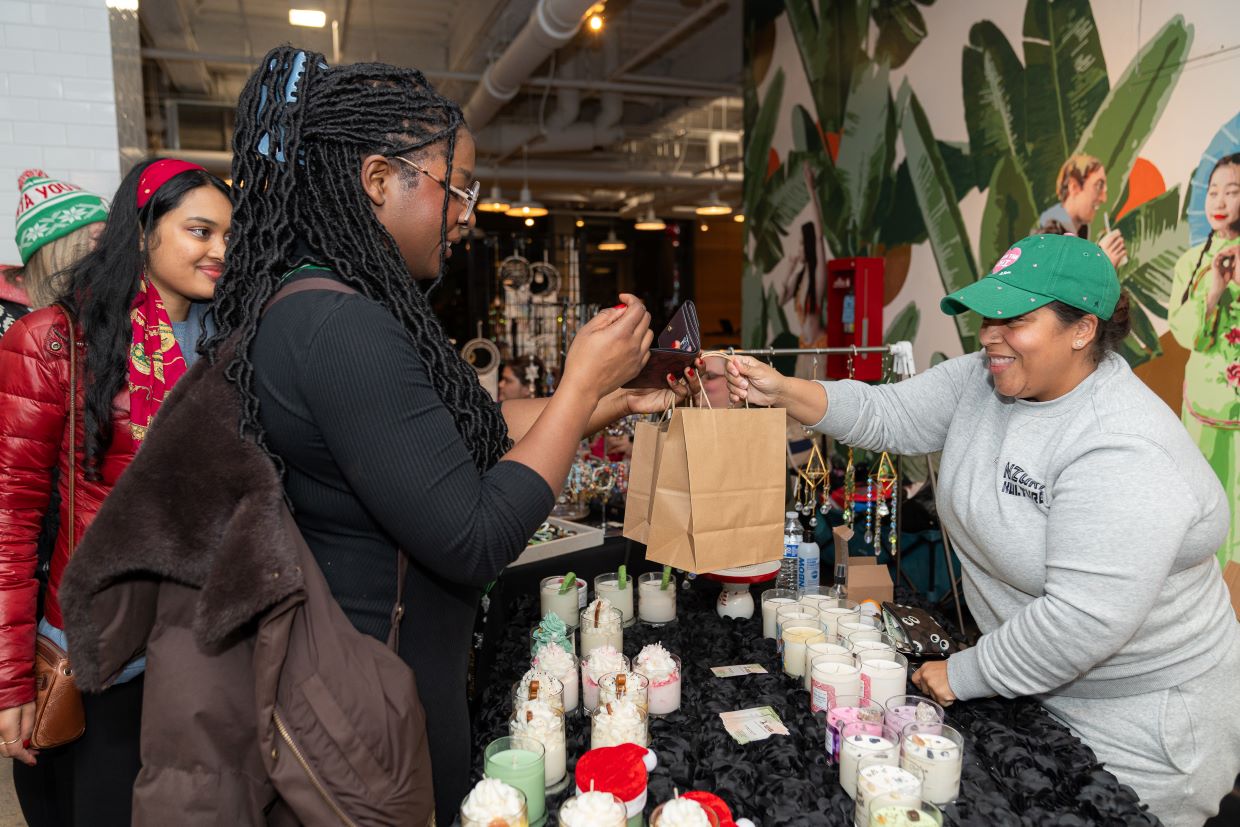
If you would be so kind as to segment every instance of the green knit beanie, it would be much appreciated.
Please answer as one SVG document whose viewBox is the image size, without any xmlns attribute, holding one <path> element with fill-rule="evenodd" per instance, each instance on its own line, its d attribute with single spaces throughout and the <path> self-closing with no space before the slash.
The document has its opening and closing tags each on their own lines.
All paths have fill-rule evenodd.
<svg viewBox="0 0 1240 827">
<path fill-rule="evenodd" d="M 20 192 L 16 220 L 16 239 L 23 264 L 27 263 L 39 248 L 84 226 L 107 220 L 107 207 L 103 199 L 70 183 L 49 178 L 43 170 L 34 169 L 23 172 L 17 181 Z"/>
</svg>

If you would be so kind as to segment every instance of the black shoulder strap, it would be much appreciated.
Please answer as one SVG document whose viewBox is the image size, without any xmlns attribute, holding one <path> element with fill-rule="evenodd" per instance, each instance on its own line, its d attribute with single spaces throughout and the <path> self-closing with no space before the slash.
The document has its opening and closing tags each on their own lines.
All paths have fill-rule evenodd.
<svg viewBox="0 0 1240 827">
<path fill-rule="evenodd" d="M 324 277 L 313 277 L 303 279 L 284 285 L 269 299 L 262 311 L 263 315 L 279 302 L 288 297 L 297 293 L 318 290 L 330 291 L 342 293 L 358 293 L 356 289 L 333 279 Z M 399 646 L 399 631 L 404 612 L 404 591 L 407 572 L 407 559 L 404 551 L 397 549 L 397 578 L 396 601 L 391 612 L 389 636 L 386 643 L 392 651 L 397 651 Z"/>
</svg>

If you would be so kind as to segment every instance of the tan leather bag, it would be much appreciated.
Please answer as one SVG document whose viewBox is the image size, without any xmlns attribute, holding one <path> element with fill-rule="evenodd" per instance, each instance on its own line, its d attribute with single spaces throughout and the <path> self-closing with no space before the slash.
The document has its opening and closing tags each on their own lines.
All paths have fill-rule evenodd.
<svg viewBox="0 0 1240 827">
<path fill-rule="evenodd" d="M 68 653 L 47 637 L 37 635 L 35 656 L 36 703 L 33 733 L 30 742 L 33 749 L 48 749 L 69 743 L 81 737 L 85 728 L 84 711 L 80 692 L 74 679 Z M 68 544 L 71 551 L 75 546 L 75 485 L 77 453 L 76 409 L 77 397 L 77 362 L 74 319 L 63 306 L 59 306 L 67 320 L 69 360 L 68 426 L 69 431 L 68 516 Z"/>
</svg>

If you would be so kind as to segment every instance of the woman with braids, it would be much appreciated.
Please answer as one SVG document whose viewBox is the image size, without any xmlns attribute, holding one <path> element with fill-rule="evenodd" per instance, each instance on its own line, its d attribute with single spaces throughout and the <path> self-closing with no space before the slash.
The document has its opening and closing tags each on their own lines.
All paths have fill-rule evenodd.
<svg viewBox="0 0 1240 827">
<path fill-rule="evenodd" d="M 782 376 L 758 360 L 737 356 L 728 366 L 729 387 L 735 399 L 786 408 L 791 418 L 851 445 L 906 454 L 942 451 L 937 511 L 961 559 L 965 596 L 983 636 L 975 646 L 921 666 L 911 677 L 915 686 L 944 705 L 975 698 L 1032 696 L 1087 744 L 1107 769 L 1133 788 L 1166 827 L 1198 827 L 1215 812 L 1240 771 L 1240 711 L 1231 700 L 1240 681 L 1240 629 L 1213 552 L 1227 531 L 1228 510 L 1220 484 L 1178 421 L 1115 351 L 1129 331 L 1128 301 L 1105 250 L 1082 238 L 1044 233 L 1020 240 L 1002 256 L 989 275 L 941 299 L 941 309 L 950 316 L 972 311 L 980 315 L 979 351 L 946 361 L 904 383 L 875 386 L 853 381 L 811 382 Z M 1137 480 L 1158 484 L 1158 507 L 1153 511 Z"/>
<path fill-rule="evenodd" d="M 1179 343 L 1191 351 L 1185 374 L 1181 420 L 1223 483 L 1233 515 L 1240 515 L 1240 384 L 1240 176 L 1240 153 L 1223 156 L 1211 171 L 1206 198 L 1206 213 L 1211 230 L 1205 242 L 1188 250 L 1176 263 L 1168 311 L 1169 328 Z M 1232 560 L 1240 561 L 1240 517 L 1236 517 L 1216 557 L 1222 567 Z"/>
<path fill-rule="evenodd" d="M 0 559 L 0 754 L 14 758 L 14 784 L 29 825 L 129 825 L 133 783 L 139 769 L 138 740 L 144 678 L 142 658 L 130 659 L 101 693 L 83 695 L 86 729 L 80 740 L 42 753 L 29 747 L 35 711 L 35 631 L 66 649 L 62 577 L 74 548 L 137 451 L 166 394 L 197 357 L 196 348 L 205 330 L 205 312 L 223 268 L 231 208 L 226 185 L 198 166 L 171 159 L 137 165 L 121 183 L 96 248 L 68 270 L 59 303 L 19 318 L 0 342 Z M 60 519 L 46 588 L 44 617 L 36 623 L 35 546 L 52 491 L 52 469 L 59 469 Z M 76 387 L 70 389 L 70 349 L 76 352 Z M 75 407 L 77 437 L 69 435 L 70 403 Z"/>
</svg>

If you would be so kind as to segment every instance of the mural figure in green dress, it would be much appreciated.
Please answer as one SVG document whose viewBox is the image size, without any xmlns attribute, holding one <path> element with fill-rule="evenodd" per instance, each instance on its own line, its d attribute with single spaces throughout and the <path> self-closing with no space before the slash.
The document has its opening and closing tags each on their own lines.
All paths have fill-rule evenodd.
<svg viewBox="0 0 1240 827">
<path fill-rule="evenodd" d="M 1240 440 L 1240 332 L 1240 153 L 1223 156 L 1211 171 L 1205 203 L 1210 232 L 1205 242 L 1189 249 L 1176 264 L 1167 317 L 1171 331 L 1179 343 L 1192 351 L 1185 372 L 1182 420 L 1220 478 L 1230 500 L 1232 523 L 1227 539 L 1217 554 L 1221 566 L 1240 557 Z"/>
</svg>

